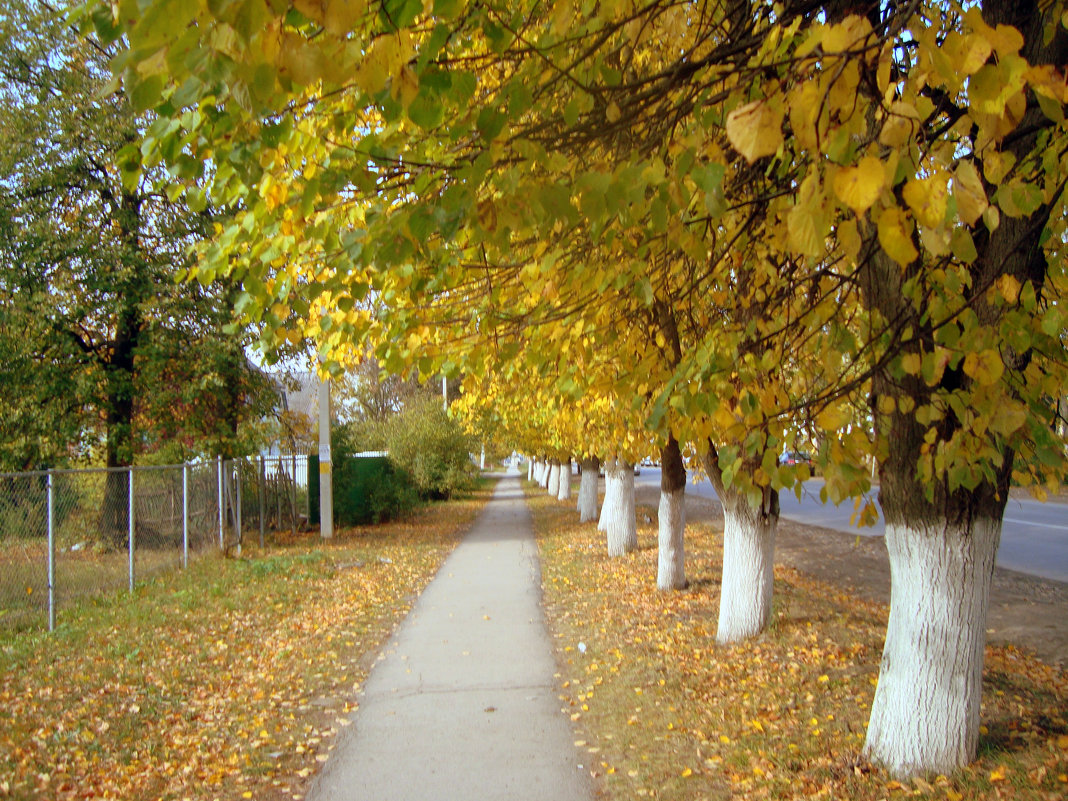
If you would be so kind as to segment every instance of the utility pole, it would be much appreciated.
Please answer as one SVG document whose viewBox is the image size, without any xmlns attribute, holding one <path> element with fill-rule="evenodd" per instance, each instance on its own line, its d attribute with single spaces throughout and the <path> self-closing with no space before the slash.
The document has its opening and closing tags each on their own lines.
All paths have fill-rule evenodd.
<svg viewBox="0 0 1068 801">
<path fill-rule="evenodd" d="M 330 393 L 329 379 L 320 378 L 319 403 L 319 441 L 320 533 L 322 539 L 331 539 L 333 535 L 332 502 L 332 467 L 331 444 Z"/>
</svg>

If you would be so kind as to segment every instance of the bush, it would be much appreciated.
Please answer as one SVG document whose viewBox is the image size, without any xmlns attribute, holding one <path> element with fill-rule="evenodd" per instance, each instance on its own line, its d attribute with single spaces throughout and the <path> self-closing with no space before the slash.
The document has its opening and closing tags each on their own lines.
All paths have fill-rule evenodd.
<svg viewBox="0 0 1068 801">
<path fill-rule="evenodd" d="M 396 518 L 419 504 L 418 494 L 408 477 L 396 469 L 386 457 L 355 457 L 350 454 L 338 454 L 334 472 L 334 515 L 336 522 L 342 525 L 362 525 L 382 522 Z"/>
<path fill-rule="evenodd" d="M 445 499 L 457 492 L 473 489 L 479 472 L 469 456 L 474 446 L 472 439 L 441 407 L 439 400 L 432 398 L 413 400 L 404 410 L 390 419 L 386 427 L 386 444 L 390 461 L 409 476 L 421 496 L 428 499 Z"/>
</svg>

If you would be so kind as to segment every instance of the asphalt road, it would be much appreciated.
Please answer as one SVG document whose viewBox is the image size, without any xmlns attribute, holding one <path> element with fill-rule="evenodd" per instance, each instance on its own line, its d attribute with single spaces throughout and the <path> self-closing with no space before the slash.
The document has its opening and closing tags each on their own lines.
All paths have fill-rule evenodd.
<svg viewBox="0 0 1068 801">
<path fill-rule="evenodd" d="M 1068 505 L 1027 500 L 1010 499 L 1004 515 L 1001 542 L 997 558 L 997 566 L 1031 575 L 1068 583 Z M 884 536 L 884 524 L 881 517 L 874 526 L 859 528 L 850 523 L 854 505 L 848 501 L 837 507 L 830 503 L 820 503 L 819 495 L 821 479 L 811 479 L 804 487 L 800 502 L 794 493 L 783 492 L 780 499 L 781 517 L 802 523 L 865 536 Z M 659 487 L 660 469 L 643 467 L 635 482 L 641 485 Z M 695 484 L 692 477 L 686 492 L 714 499 L 717 495 L 706 478 Z"/>
</svg>

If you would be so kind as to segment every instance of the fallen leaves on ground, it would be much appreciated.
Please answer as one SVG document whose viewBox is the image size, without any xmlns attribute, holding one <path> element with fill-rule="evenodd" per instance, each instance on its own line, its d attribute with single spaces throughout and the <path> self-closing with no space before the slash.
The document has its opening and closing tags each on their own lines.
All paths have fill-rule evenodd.
<svg viewBox="0 0 1068 801">
<path fill-rule="evenodd" d="M 930 776 L 899 783 L 861 756 L 885 633 L 886 607 L 856 598 L 793 570 L 776 567 L 773 622 L 763 635 L 730 647 L 715 645 L 722 553 L 722 528 L 701 524 L 687 528 L 687 591 L 659 592 L 655 585 L 657 562 L 655 523 L 639 527 L 640 550 L 621 558 L 609 559 L 603 536 L 593 524 L 579 525 L 573 506 L 552 500 L 535 490 L 528 496 L 538 533 L 547 608 L 559 651 L 561 700 L 579 732 L 590 771 L 600 779 L 608 799 L 842 799 L 874 801 L 912 796 L 957 801 L 964 799 L 1063 799 L 1068 792 L 1068 674 L 1012 647 L 987 648 L 979 760 L 951 776 Z M 655 509 L 640 509 L 638 519 L 655 520 Z"/>
<path fill-rule="evenodd" d="M 430 506 L 403 522 L 339 532 L 332 544 L 321 544 L 316 534 L 238 559 L 209 557 L 138 588 L 134 596 L 114 595 L 63 615 L 66 622 L 52 635 L 24 635 L 0 641 L 0 798 L 31 799 L 298 799 L 355 711 L 355 695 L 378 648 L 488 498 L 488 490 L 471 499 Z"/>
</svg>

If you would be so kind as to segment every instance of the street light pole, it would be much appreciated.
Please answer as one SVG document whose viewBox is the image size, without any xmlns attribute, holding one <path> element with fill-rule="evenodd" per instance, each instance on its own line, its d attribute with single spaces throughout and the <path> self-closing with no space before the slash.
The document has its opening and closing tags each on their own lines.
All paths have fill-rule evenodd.
<svg viewBox="0 0 1068 801">
<path fill-rule="evenodd" d="M 320 533 L 322 539 L 331 539 L 333 535 L 332 502 L 332 467 L 331 444 L 330 387 L 329 380 L 321 378 L 319 396 L 319 441 Z"/>
</svg>

